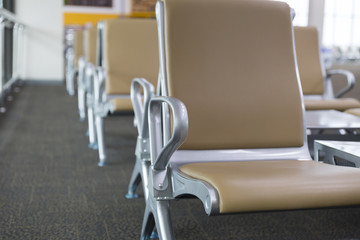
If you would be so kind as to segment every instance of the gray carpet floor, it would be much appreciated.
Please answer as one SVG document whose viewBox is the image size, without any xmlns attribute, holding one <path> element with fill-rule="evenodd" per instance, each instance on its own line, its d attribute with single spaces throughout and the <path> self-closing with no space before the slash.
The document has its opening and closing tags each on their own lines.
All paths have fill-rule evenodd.
<svg viewBox="0 0 360 240">
<path fill-rule="evenodd" d="M 105 123 L 106 148 L 108 152 L 109 166 L 101 168 L 97 166 L 98 157 L 97 152 L 88 148 L 88 140 L 85 134 L 87 129 L 86 123 L 79 121 L 76 98 L 67 95 L 64 86 L 48 85 L 32 85 L 26 84 L 15 96 L 6 113 L 0 115 L 0 239 L 139 239 L 144 208 L 144 200 L 141 190 L 139 199 L 127 200 L 125 196 L 134 162 L 134 150 L 136 139 L 136 130 L 133 126 L 133 115 L 123 114 L 106 118 Z M 172 219 L 176 237 L 180 239 L 200 240 L 205 239 L 334 239 L 351 240 L 360 239 L 360 208 L 319 209 L 313 210 L 255 213 L 209 217 L 205 213 L 200 201 L 195 199 L 182 199 L 171 203 Z"/>
</svg>

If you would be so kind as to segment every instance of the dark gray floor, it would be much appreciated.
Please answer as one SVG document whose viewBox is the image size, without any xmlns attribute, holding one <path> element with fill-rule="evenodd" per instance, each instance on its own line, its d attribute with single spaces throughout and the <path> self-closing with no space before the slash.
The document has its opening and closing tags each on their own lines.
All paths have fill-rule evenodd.
<svg viewBox="0 0 360 240">
<path fill-rule="evenodd" d="M 124 197 L 133 166 L 136 131 L 132 126 L 132 115 L 113 116 L 105 120 L 106 143 L 110 165 L 103 168 L 97 167 L 97 152 L 87 147 L 86 124 L 79 121 L 76 108 L 76 98 L 67 95 L 63 86 L 37 86 L 23 86 L 5 115 L 0 115 L 0 239 L 135 239 L 139 239 L 144 203 L 142 195 L 138 199 L 128 200 Z M 360 208 L 326 209 L 280 212 L 256 213 L 210 217 L 206 216 L 200 202 L 194 199 L 184 199 L 171 203 L 174 230 L 177 239 L 320 239 L 360 239 Z"/>
</svg>

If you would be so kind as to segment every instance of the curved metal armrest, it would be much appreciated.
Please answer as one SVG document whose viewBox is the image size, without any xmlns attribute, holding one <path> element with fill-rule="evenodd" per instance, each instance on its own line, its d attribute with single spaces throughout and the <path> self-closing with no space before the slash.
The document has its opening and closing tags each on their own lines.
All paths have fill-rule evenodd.
<svg viewBox="0 0 360 240">
<path fill-rule="evenodd" d="M 78 62 L 79 70 L 81 68 L 85 68 L 86 64 L 86 61 L 84 57 L 82 56 L 80 57 L 79 58 Z"/>
<path fill-rule="evenodd" d="M 348 92 L 354 87 L 355 83 L 355 77 L 353 73 L 349 71 L 340 69 L 335 69 L 337 70 L 331 70 L 327 71 L 327 79 L 329 79 L 334 75 L 343 75 L 346 77 L 347 81 L 347 85 L 336 94 L 335 97 L 338 98 L 342 96 Z"/>
<path fill-rule="evenodd" d="M 134 115 L 136 124 L 138 131 L 139 136 L 144 139 L 144 138 L 148 138 L 148 111 L 144 111 L 144 109 L 148 109 L 149 104 L 150 100 L 154 95 L 154 86 L 145 79 L 143 78 L 136 78 L 132 80 L 131 89 L 130 96 L 131 94 L 131 99 L 134 110 Z M 142 88 L 144 94 L 142 96 Z"/>
<path fill-rule="evenodd" d="M 154 97 L 150 100 L 149 109 L 149 122 L 150 144 L 151 163 L 154 170 L 157 171 L 161 171 L 165 170 L 172 155 L 178 148 L 182 145 L 186 138 L 188 133 L 188 117 L 186 107 L 181 101 L 175 98 L 169 97 Z M 161 110 L 163 103 L 167 104 L 171 109 L 173 122 L 172 135 L 170 139 L 163 148 L 162 145 L 162 141 Z"/>
<path fill-rule="evenodd" d="M 85 66 L 85 83 L 87 90 L 88 93 L 93 94 L 94 83 L 93 82 L 93 77 L 96 73 L 96 72 L 95 68 L 93 64 L 88 62 Z"/>
<path fill-rule="evenodd" d="M 105 90 L 105 75 L 106 73 L 104 68 L 98 66 L 96 69 L 94 76 L 94 96 L 95 104 L 99 104 L 102 103 L 102 96 Z"/>
<path fill-rule="evenodd" d="M 78 71 L 79 75 L 78 79 L 78 83 L 82 85 L 79 87 L 83 87 L 85 80 L 84 76 L 84 72 L 86 68 L 86 61 L 84 57 L 83 56 L 79 58 L 78 63 Z"/>
<path fill-rule="evenodd" d="M 75 56 L 73 47 L 70 47 L 66 49 L 66 51 L 65 56 L 67 61 L 72 60 L 70 61 L 74 61 L 74 56 Z"/>
</svg>

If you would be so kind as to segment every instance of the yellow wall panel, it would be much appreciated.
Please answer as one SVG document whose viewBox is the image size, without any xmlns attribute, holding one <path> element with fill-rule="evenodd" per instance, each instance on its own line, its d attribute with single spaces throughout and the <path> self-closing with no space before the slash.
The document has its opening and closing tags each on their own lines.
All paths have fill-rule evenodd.
<svg viewBox="0 0 360 240">
<path fill-rule="evenodd" d="M 117 14 L 104 14 L 86 13 L 64 13 L 64 25 L 84 25 L 88 23 L 91 23 L 92 25 L 96 25 L 96 23 L 104 19 L 110 19 L 117 18 L 121 15 Z"/>
</svg>

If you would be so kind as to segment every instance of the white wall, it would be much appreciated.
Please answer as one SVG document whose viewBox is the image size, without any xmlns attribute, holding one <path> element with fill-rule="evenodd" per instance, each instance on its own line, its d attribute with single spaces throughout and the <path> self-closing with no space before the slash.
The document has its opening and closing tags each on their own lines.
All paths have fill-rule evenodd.
<svg viewBox="0 0 360 240">
<path fill-rule="evenodd" d="M 19 20 L 26 24 L 26 27 L 24 31 L 24 58 L 22 79 L 38 80 L 63 80 L 64 76 L 63 49 L 63 13 L 62 9 L 63 5 L 63 0 L 16 0 L 15 13 Z"/>
</svg>

